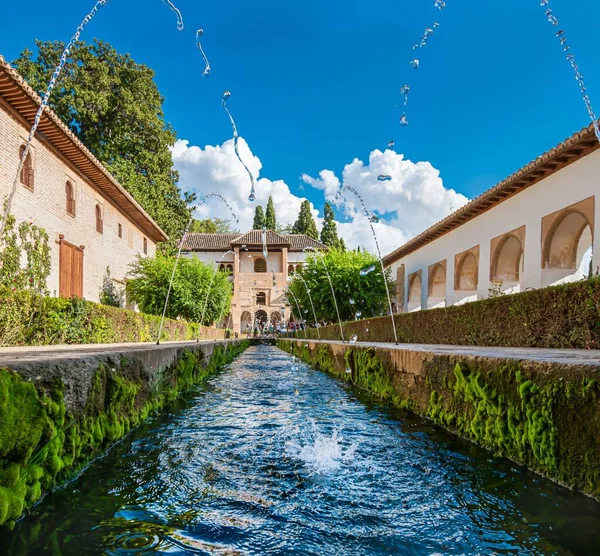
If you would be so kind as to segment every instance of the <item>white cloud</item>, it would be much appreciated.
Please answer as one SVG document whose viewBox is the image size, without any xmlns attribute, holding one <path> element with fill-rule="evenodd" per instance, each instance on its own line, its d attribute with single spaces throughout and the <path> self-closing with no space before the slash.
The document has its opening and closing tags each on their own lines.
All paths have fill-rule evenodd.
<svg viewBox="0 0 600 556">
<path fill-rule="evenodd" d="M 323 169 L 317 178 L 302 174 L 303 182 L 323 192 L 325 199 L 333 201 L 341 184 L 355 188 L 365 200 L 368 209 L 382 216 L 381 222 L 374 224 L 383 255 L 389 252 L 460 206 L 467 202 L 467 197 L 445 188 L 437 170 L 428 162 L 413 163 L 391 150 L 383 151 L 375 150 L 370 153 L 368 166 L 356 158 L 343 169 L 341 181 L 332 170 Z M 234 153 L 232 139 L 220 145 L 201 147 L 191 145 L 185 140 L 178 140 L 172 150 L 175 169 L 180 173 L 179 185 L 185 191 L 195 192 L 200 196 L 213 192 L 219 193 L 228 201 L 239 220 L 238 229 L 245 231 L 251 228 L 255 206 L 259 204 L 266 205 L 269 195 L 272 195 L 279 224 L 293 223 L 297 217 L 303 197 L 295 195 L 284 181 L 259 178 L 262 162 L 251 151 L 244 139 L 239 138 L 239 154 L 256 177 L 256 202 L 249 202 L 250 182 L 247 174 Z M 348 190 L 344 199 L 337 199 L 336 204 L 349 221 L 338 224 L 338 232 L 351 248 L 361 245 L 374 252 L 375 246 L 369 224 L 354 196 Z M 212 199 L 198 211 L 200 217 L 210 216 L 224 218 L 232 218 L 228 210 L 218 199 Z M 376 177 L 382 174 L 392 176 L 390 181 L 379 182 Z M 312 208 L 319 227 L 321 223 L 317 210 Z"/>
</svg>

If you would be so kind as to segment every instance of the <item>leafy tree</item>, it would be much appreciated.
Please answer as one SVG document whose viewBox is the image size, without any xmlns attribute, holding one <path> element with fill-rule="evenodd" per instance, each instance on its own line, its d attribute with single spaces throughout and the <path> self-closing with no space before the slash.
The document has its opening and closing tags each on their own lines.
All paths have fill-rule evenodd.
<svg viewBox="0 0 600 556">
<path fill-rule="evenodd" d="M 370 317 L 387 311 L 387 298 L 381 268 L 376 256 L 366 251 L 343 251 L 334 248 L 323 254 L 310 256 L 298 271 L 308 285 L 318 319 L 328 322 L 338 321 L 330 286 L 321 257 L 323 257 L 330 275 L 342 320 Z M 289 285 L 301 306 L 309 310 L 306 317 L 310 316 L 312 321 L 312 309 L 305 285 L 295 276 Z M 391 288 L 391 279 L 389 268 L 385 277 Z M 360 270 L 370 270 L 362 276 Z M 292 309 L 296 308 L 292 302 Z"/>
<path fill-rule="evenodd" d="M 253 223 L 253 230 L 257 230 L 261 229 L 262 230 L 265 225 L 265 217 L 262 205 L 258 205 L 255 210 L 254 218 Z"/>
<path fill-rule="evenodd" d="M 178 263 L 165 316 L 172 318 L 181 318 L 191 321 L 200 322 L 209 286 L 215 269 L 195 257 L 189 258 L 181 257 Z M 140 257 L 131 265 L 126 290 L 129 299 L 136 303 L 142 312 L 161 315 L 163 310 L 175 259 L 159 253 L 156 257 Z M 219 318 L 224 307 L 224 315 L 229 311 L 232 288 L 227 272 L 217 271 L 212 282 L 206 310 L 202 324 L 209 325 L 213 323 Z"/>
<path fill-rule="evenodd" d="M 267 229 L 271 230 L 276 231 L 277 227 L 276 215 L 273 201 L 271 195 L 269 197 L 266 209 L 265 218 L 265 225 Z"/>
<path fill-rule="evenodd" d="M 128 54 L 122 55 L 107 43 L 95 40 L 93 45 L 80 41 L 73 45 L 68 60 L 50 99 L 50 106 L 70 129 L 109 170 L 171 238 L 171 245 L 176 244 L 186 226 L 190 216 L 189 203 L 193 202 L 195 195 L 186 193 L 183 198 L 176 184 L 179 176 L 172 169 L 172 158 L 170 150 L 175 141 L 175 131 L 164 121 L 163 99 L 154 81 L 154 71 L 144 65 L 138 64 Z M 43 93 L 64 48 L 64 43 L 36 41 L 37 55 L 26 48 L 13 65 L 38 93 Z"/>
<path fill-rule="evenodd" d="M 236 233 L 240 231 L 231 227 L 231 220 L 216 218 L 199 220 L 194 219 L 190 228 L 190 232 L 199 233 L 209 233 L 213 234 L 220 233 Z"/>
<path fill-rule="evenodd" d="M 316 225 L 311 212 L 310 202 L 307 200 L 302 201 L 298 218 L 293 226 L 292 233 L 297 234 L 304 234 L 318 241 L 319 236 Z"/>
<path fill-rule="evenodd" d="M 335 217 L 332 205 L 327 201 L 324 206 L 324 220 L 321 232 L 320 239 L 322 243 L 331 248 L 342 248 L 343 244 L 345 251 L 345 246 L 338 236 L 337 231 L 337 225 L 335 221 Z"/>
</svg>

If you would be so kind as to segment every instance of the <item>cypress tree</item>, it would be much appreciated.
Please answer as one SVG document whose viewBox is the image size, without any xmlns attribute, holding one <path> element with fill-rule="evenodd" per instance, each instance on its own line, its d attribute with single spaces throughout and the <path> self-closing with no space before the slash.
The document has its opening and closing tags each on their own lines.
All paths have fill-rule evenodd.
<svg viewBox="0 0 600 556">
<path fill-rule="evenodd" d="M 253 229 L 258 230 L 262 230 L 265 225 L 265 217 L 262 205 L 258 205 L 255 210 L 253 225 Z"/>
<path fill-rule="evenodd" d="M 275 231 L 277 226 L 275 209 L 273 201 L 271 195 L 269 197 L 266 209 L 265 218 L 265 224 L 266 228 Z"/>
<path fill-rule="evenodd" d="M 341 248 L 340 241 L 337 232 L 337 226 L 335 220 L 333 208 L 330 202 L 326 202 L 324 206 L 324 220 L 320 238 L 321 243 L 322 243 L 329 247 L 336 248 Z"/>
<path fill-rule="evenodd" d="M 292 233 L 297 234 L 304 234 L 318 241 L 319 236 L 317 228 L 311 212 L 310 203 L 307 199 L 302 202 L 298 218 L 293 227 Z"/>
</svg>

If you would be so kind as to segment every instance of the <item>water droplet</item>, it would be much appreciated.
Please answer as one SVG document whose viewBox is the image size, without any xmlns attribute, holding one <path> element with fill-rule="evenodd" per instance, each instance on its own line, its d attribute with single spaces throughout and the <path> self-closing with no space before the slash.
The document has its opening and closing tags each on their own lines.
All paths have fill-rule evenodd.
<svg viewBox="0 0 600 556">
<path fill-rule="evenodd" d="M 405 127 L 408 126 L 408 121 L 405 113 L 400 118 L 399 122 L 401 126 Z"/>
<path fill-rule="evenodd" d="M 306 314 L 307 312 L 308 314 L 308 309 L 305 309 L 303 312 Z"/>
<path fill-rule="evenodd" d="M 357 319 L 361 317 L 362 316 L 362 312 L 361 311 L 357 311 L 355 314 L 355 315 Z"/>
<path fill-rule="evenodd" d="M 353 305 L 355 304 L 355 300 L 352 298 L 350 298 L 349 301 L 350 304 Z"/>
<path fill-rule="evenodd" d="M 411 67 L 416 70 L 417 69 L 419 69 L 420 65 L 420 61 L 417 59 L 413 59 L 410 63 Z"/>
<path fill-rule="evenodd" d="M 395 145 L 395 141 L 393 140 L 392 140 L 388 142 L 387 147 L 389 149 L 393 149 Z"/>
<path fill-rule="evenodd" d="M 196 33 L 196 43 L 197 47 L 200 51 L 205 63 L 205 68 L 202 74 L 205 78 L 209 76 L 211 70 L 209 61 L 203 49 L 200 39 L 203 35 L 204 32 L 203 29 L 198 29 Z"/>
<path fill-rule="evenodd" d="M 369 266 L 365 268 L 360 270 L 359 274 L 361 275 L 359 276 L 365 276 L 369 274 L 374 271 L 375 271 L 376 268 L 374 264 L 373 265 L 369 265 Z"/>
<path fill-rule="evenodd" d="M 165 5 L 169 7 L 169 9 L 175 13 L 177 20 L 177 28 L 179 31 L 183 30 L 184 26 L 183 18 L 182 17 L 181 13 L 177 7 L 169 0 L 162 0 Z"/>
<path fill-rule="evenodd" d="M 374 223 L 379 223 L 380 221 L 379 217 L 375 216 L 377 215 L 373 215 L 369 218 L 369 222 Z"/>
<path fill-rule="evenodd" d="M 434 22 L 432 26 L 435 29 L 439 28 L 440 24 L 438 22 Z"/>
<path fill-rule="evenodd" d="M 377 178 L 377 180 L 382 182 L 385 181 L 391 181 L 392 177 L 388 175 L 379 175 Z"/>
<path fill-rule="evenodd" d="M 441 10 L 445 9 L 446 5 L 446 2 L 443 0 L 435 0 L 434 6 L 438 9 Z"/>
<path fill-rule="evenodd" d="M 222 96 L 222 102 L 226 102 L 230 97 L 231 96 L 231 92 L 229 90 L 225 90 Z"/>
<path fill-rule="evenodd" d="M 351 372 L 351 368 L 347 367 L 345 371 L 346 374 L 351 374 L 352 370 Z"/>
<path fill-rule="evenodd" d="M 546 16 L 548 20 L 552 25 L 557 26 L 559 22 L 558 20 L 553 14 L 551 9 L 548 9 L 545 13 Z"/>
<path fill-rule="evenodd" d="M 349 343 L 353 344 L 356 343 L 358 337 L 356 336 L 358 335 L 353 335 L 350 339 Z"/>
<path fill-rule="evenodd" d="M 549 4 L 549 0 L 540 0 L 540 6 L 547 6 Z"/>
<path fill-rule="evenodd" d="M 255 200 L 255 196 L 253 192 L 251 192 L 248 198 L 250 202 L 256 201 Z"/>
<path fill-rule="evenodd" d="M 404 98 L 404 104 L 406 107 L 408 100 L 408 95 L 410 91 L 410 87 L 408 85 L 404 85 L 400 90 L 400 91 Z"/>
</svg>

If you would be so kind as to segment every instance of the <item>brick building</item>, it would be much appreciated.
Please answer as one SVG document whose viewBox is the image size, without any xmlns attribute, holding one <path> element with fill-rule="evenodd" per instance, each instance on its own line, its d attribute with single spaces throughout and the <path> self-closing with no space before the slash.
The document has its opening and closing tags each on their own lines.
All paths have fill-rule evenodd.
<svg viewBox="0 0 600 556">
<path fill-rule="evenodd" d="M 231 272 L 234 288 L 231 313 L 227 319 L 227 326 L 237 332 L 244 332 L 254 321 L 275 324 L 289 319 L 290 314 L 285 297 L 288 279 L 303 262 L 307 256 L 305 249 L 328 249 L 325 245 L 303 234 L 278 234 L 270 230 L 266 232 L 267 259 L 264 255 L 263 232 L 259 230 L 252 230 L 244 234 L 216 234 L 192 233 L 187 235 L 183 248 L 185 256 L 198 258 L 204 262 Z"/>
<path fill-rule="evenodd" d="M 29 221 L 44 228 L 49 236 L 51 251 L 51 271 L 47 286 L 52 295 L 70 296 L 77 295 L 96 302 L 108 266 L 115 281 L 122 283 L 130 263 L 140 254 L 154 255 L 157 242 L 166 240 L 167 236 L 133 198 L 109 173 L 52 111 L 45 110 L 20 179 L 11 210 L 17 221 Z M 5 199 L 11 190 L 23 148 L 41 99 L 0 55 L 0 198 Z"/>
</svg>

